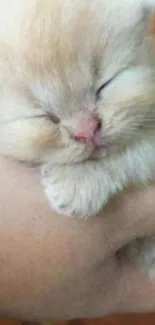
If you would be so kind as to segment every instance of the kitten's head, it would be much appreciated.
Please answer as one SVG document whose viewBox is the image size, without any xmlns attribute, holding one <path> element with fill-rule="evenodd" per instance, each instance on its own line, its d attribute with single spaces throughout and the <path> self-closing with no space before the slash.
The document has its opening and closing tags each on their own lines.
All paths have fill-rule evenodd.
<svg viewBox="0 0 155 325">
<path fill-rule="evenodd" d="M 15 93 L 12 100 L 12 116 L 19 116 L 14 123 L 7 124 L 5 136 L 10 141 L 13 154 L 20 158 L 27 159 L 36 159 L 50 155 L 53 162 L 62 163 L 82 161 L 99 154 L 104 155 L 113 149 L 120 150 L 143 135 L 155 125 L 155 82 L 151 49 L 150 18 L 151 7 L 155 6 L 155 1 L 139 0 L 47 0 L 33 0 L 32 9 L 27 11 L 21 30 L 21 37 L 15 55 L 19 60 L 16 65 L 13 80 L 18 86 L 14 86 Z"/>
</svg>

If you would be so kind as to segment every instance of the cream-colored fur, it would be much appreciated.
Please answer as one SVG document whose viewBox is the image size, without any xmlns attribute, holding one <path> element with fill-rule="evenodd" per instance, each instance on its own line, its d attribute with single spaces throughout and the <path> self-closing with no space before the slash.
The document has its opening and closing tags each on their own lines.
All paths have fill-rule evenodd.
<svg viewBox="0 0 155 325">
<path fill-rule="evenodd" d="M 132 184 L 145 184 L 155 176 L 155 90 L 154 59 L 151 52 L 150 21 L 150 13 L 155 4 L 154 0 L 30 0 L 0 0 L 0 110 L 0 149 L 1 153 L 23 161 L 37 162 L 41 164 L 42 181 L 45 192 L 52 206 L 59 212 L 75 217 L 81 218 L 97 214 L 112 196 Z M 97 115 L 102 122 L 102 126 L 96 137 L 97 149 L 90 143 L 81 143 L 74 140 L 72 135 L 84 117 L 89 117 L 92 113 Z M 104 83 L 108 83 L 99 93 L 98 90 Z"/>
</svg>

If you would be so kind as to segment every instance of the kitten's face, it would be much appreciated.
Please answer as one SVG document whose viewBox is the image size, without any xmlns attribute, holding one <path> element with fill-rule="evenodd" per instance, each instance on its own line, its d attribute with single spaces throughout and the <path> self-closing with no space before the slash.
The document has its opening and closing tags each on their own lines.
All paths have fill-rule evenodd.
<svg viewBox="0 0 155 325">
<path fill-rule="evenodd" d="M 19 55 L 20 68 L 15 72 L 16 78 L 20 80 L 20 88 L 17 80 L 19 93 L 18 100 L 21 104 L 22 115 L 17 130 L 18 135 L 13 142 L 21 142 L 24 149 L 24 143 L 31 142 L 31 158 L 33 149 L 35 153 L 40 150 L 38 155 L 52 153 L 53 161 L 58 163 L 82 161 L 92 157 L 103 156 L 114 150 L 119 150 L 128 145 L 152 127 L 150 121 L 155 123 L 155 84 L 151 59 L 149 33 L 149 21 L 142 5 L 142 0 L 126 0 L 122 1 L 116 0 L 59 0 L 55 1 L 41 0 L 36 1 L 38 10 L 32 12 L 30 25 L 26 24 L 25 39 L 20 43 Z M 16 132 L 16 126 L 10 124 L 12 134 Z M 25 120 L 26 115 L 41 116 Z M 22 137 L 18 134 L 22 132 Z"/>
</svg>

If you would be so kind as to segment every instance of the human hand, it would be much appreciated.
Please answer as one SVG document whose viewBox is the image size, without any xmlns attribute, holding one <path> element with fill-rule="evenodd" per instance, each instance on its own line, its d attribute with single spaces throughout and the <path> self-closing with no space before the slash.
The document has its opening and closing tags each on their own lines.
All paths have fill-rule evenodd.
<svg viewBox="0 0 155 325">
<path fill-rule="evenodd" d="M 155 283 L 141 273 L 132 265 L 125 261 L 121 264 L 114 253 L 137 236 L 143 236 L 155 231 L 155 189 L 154 185 L 144 190 L 131 190 L 114 199 L 100 216 L 83 221 L 69 219 L 51 212 L 39 182 L 39 174 L 37 170 L 28 168 L 20 164 L 0 158 L 1 179 L 0 200 L 0 238 L 1 242 L 0 247 L 0 315 L 5 315 L 11 317 L 17 317 L 28 320 L 88 318 L 94 318 L 117 312 L 154 311 L 155 303 Z"/>
</svg>

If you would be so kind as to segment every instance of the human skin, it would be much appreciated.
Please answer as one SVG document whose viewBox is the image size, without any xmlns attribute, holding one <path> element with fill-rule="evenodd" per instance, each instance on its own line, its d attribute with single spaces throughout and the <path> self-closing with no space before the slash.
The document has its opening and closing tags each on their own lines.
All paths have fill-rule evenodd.
<svg viewBox="0 0 155 325">
<path fill-rule="evenodd" d="M 92 218 L 86 221 L 69 219 L 63 216 L 59 216 L 51 211 L 40 186 L 39 171 L 5 159 L 0 158 L 1 181 L 0 194 L 0 316 L 16 317 L 28 320 L 35 320 L 89 318 L 99 317 L 114 313 L 155 311 L 155 282 L 143 274 L 130 263 L 118 260 L 114 253 L 128 242 L 138 236 L 150 234 L 155 231 L 155 189 L 153 185 L 144 190 L 131 190 L 113 200 L 100 216 Z"/>
</svg>

